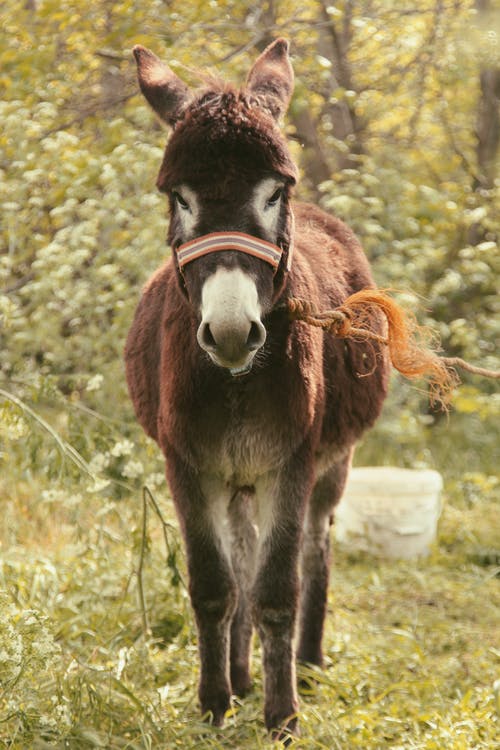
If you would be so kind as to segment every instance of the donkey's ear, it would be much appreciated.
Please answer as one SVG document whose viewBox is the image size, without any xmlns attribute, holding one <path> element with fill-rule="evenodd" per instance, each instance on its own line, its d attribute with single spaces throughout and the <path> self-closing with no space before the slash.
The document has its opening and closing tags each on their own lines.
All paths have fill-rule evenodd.
<svg viewBox="0 0 500 750">
<path fill-rule="evenodd" d="M 248 90 L 262 101 L 264 107 L 270 111 L 276 120 L 286 111 L 293 92 L 294 78 L 293 69 L 288 55 L 289 45 L 287 39 L 279 38 L 270 44 L 258 58 L 251 69 L 247 81 Z"/>
<path fill-rule="evenodd" d="M 139 44 L 132 49 L 136 61 L 139 85 L 144 96 L 159 118 L 170 125 L 174 125 L 184 104 L 189 100 L 190 96 L 188 87 L 166 64 L 162 63 L 154 53 Z"/>
</svg>

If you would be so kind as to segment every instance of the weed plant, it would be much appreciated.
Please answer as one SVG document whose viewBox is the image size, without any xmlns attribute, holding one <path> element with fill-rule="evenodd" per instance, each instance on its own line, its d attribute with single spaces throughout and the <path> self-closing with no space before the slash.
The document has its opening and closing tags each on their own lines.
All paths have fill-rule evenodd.
<svg viewBox="0 0 500 750">
<path fill-rule="evenodd" d="M 200 720 L 196 698 L 198 660 L 194 625 L 185 585 L 184 561 L 168 498 L 163 491 L 155 494 L 159 514 L 150 511 L 144 528 L 140 492 L 118 500 L 85 491 L 68 481 L 55 490 L 33 477 L 20 482 L 5 480 L 1 486 L 4 523 L 1 535 L 0 578 L 0 747 L 20 750 L 45 748 L 159 750 L 201 748 L 236 749 L 271 748 L 262 720 L 262 680 L 259 647 L 255 642 L 253 693 L 243 701 L 235 698 L 224 729 L 215 729 Z M 329 612 L 325 637 L 326 669 L 301 666 L 301 735 L 291 746 L 305 750 L 367 748 L 462 750 L 498 747 L 500 712 L 500 593 L 498 585 L 500 576 L 498 484 L 494 478 L 471 472 L 459 482 L 448 481 L 437 543 L 428 558 L 415 561 L 384 561 L 334 546 Z M 144 608 L 141 601 L 138 572 L 140 563 Z"/>
</svg>

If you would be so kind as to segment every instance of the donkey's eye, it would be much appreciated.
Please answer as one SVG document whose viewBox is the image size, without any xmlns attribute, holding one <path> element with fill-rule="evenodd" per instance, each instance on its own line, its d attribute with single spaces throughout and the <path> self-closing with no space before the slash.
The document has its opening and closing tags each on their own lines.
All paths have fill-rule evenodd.
<svg viewBox="0 0 500 750">
<path fill-rule="evenodd" d="M 283 193 L 283 189 L 284 188 L 280 187 L 279 188 L 275 190 L 275 191 L 267 201 L 266 203 L 266 207 L 271 207 L 276 205 L 279 201 Z"/>
<path fill-rule="evenodd" d="M 181 195 L 177 191 L 173 191 L 172 196 L 174 200 L 179 206 L 182 210 L 190 210 L 190 206 L 189 205 Z"/>
</svg>

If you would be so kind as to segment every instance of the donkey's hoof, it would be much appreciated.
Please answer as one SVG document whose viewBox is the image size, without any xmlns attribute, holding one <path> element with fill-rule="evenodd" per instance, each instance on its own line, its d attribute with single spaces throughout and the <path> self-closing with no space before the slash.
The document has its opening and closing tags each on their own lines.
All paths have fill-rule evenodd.
<svg viewBox="0 0 500 750">
<path fill-rule="evenodd" d="M 278 730 L 272 730 L 271 737 L 273 741 L 281 744 L 285 748 L 289 747 L 292 743 L 294 739 L 300 737 L 300 732 L 297 722 L 293 729 L 289 727 Z"/>
<path fill-rule="evenodd" d="M 226 713 L 230 707 L 230 692 L 222 691 L 218 693 L 214 693 L 200 701 L 203 720 L 214 726 L 221 727 L 223 726 Z"/>
<path fill-rule="evenodd" d="M 300 736 L 300 732 L 298 724 L 298 716 L 295 714 L 290 717 L 280 721 L 271 722 L 268 724 L 267 720 L 266 722 L 268 729 L 273 726 L 270 730 L 272 740 L 281 743 L 284 747 L 288 747 L 292 742 L 294 737 Z"/>
<path fill-rule="evenodd" d="M 231 682 L 233 694 L 244 698 L 250 691 L 252 687 L 252 683 L 250 675 L 246 668 L 238 667 L 231 667 Z"/>
<path fill-rule="evenodd" d="M 310 661 L 302 660 L 297 662 L 297 686 L 300 693 L 307 695 L 314 694 L 318 685 L 321 684 L 322 678 L 322 661 Z"/>
<path fill-rule="evenodd" d="M 205 723 L 215 727 L 223 727 L 225 715 L 226 711 L 221 712 L 219 711 L 215 711 L 211 709 L 207 709 L 206 711 L 202 711 L 202 719 Z"/>
</svg>

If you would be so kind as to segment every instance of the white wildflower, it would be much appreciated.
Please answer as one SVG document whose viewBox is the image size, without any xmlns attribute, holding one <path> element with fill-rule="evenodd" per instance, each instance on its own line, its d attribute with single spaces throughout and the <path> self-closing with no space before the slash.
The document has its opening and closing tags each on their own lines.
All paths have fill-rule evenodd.
<svg viewBox="0 0 500 750">
<path fill-rule="evenodd" d="M 92 474 L 96 475 L 100 474 L 103 470 L 107 468 L 110 462 L 110 458 L 109 454 L 101 453 L 96 453 L 92 458 L 89 463 L 89 469 Z"/>
<path fill-rule="evenodd" d="M 150 487 L 158 487 L 164 485 L 165 481 L 165 475 L 160 472 L 154 472 L 147 476 L 145 484 Z"/>
<path fill-rule="evenodd" d="M 132 441 L 125 439 L 124 440 L 117 442 L 113 447 L 110 452 L 112 456 L 116 457 L 127 456 L 131 454 L 134 448 L 134 445 Z"/>
<path fill-rule="evenodd" d="M 134 460 L 129 460 L 122 470 L 122 476 L 133 479 L 139 477 L 143 472 L 143 465 L 140 461 Z"/>
<path fill-rule="evenodd" d="M 103 375 L 98 373 L 92 376 L 88 381 L 86 387 L 86 391 L 94 391 L 99 390 L 102 386 L 104 379 Z"/>
</svg>

